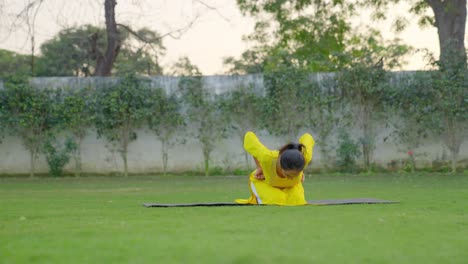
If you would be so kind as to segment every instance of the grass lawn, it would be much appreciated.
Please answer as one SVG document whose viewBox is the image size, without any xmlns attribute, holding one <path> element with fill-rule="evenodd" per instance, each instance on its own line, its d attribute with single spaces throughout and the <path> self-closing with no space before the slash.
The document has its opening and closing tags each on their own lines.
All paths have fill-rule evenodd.
<svg viewBox="0 0 468 264">
<path fill-rule="evenodd" d="M 131 176 L 127 178 L 112 177 L 54 178 L 0 178 L 0 263 L 283 263 L 468 263 L 468 175 L 426 174 L 383 174 L 379 175 L 317 175 L 306 178 L 305 189 L 308 200 L 368 197 L 401 201 L 401 204 L 285 207 L 275 206 L 237 207 L 146 208 L 141 205 L 146 202 L 175 203 L 202 202 L 228 202 L 249 196 L 246 177 Z"/>
</svg>

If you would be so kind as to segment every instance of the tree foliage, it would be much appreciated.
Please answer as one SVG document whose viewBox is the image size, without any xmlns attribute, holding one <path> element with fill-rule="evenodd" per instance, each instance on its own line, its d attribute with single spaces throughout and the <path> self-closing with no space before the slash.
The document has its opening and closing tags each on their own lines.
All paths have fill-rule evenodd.
<svg viewBox="0 0 468 264">
<path fill-rule="evenodd" d="M 349 120 L 348 116 L 343 110 L 344 99 L 340 90 L 336 86 L 336 82 L 333 74 L 317 73 L 314 77 L 309 79 L 309 85 L 305 86 L 300 92 L 302 96 L 301 104 L 304 105 L 303 117 L 306 123 L 306 129 L 313 131 L 321 157 L 323 168 L 326 169 L 333 167 L 334 162 L 332 161 L 333 153 L 332 141 L 334 133 L 338 127 L 344 126 Z"/>
<path fill-rule="evenodd" d="M 104 52 L 107 44 L 106 33 L 105 29 L 89 25 L 82 25 L 84 26 L 68 28 L 61 30 L 55 37 L 41 45 L 42 56 L 38 58 L 38 68 L 37 75 L 42 76 L 86 76 L 97 75 L 97 63 L 98 59 L 97 54 Z M 144 28 L 140 29 L 135 32 L 128 27 L 124 27 L 119 34 L 119 41 L 121 44 L 118 55 L 112 68 L 111 72 L 120 76 L 133 73 L 145 75 L 156 75 L 162 73 L 162 69 L 157 58 L 163 54 L 165 49 L 157 32 Z"/>
<path fill-rule="evenodd" d="M 7 95 L 5 91 L 5 90 L 0 88 L 0 144 L 1 144 L 3 140 L 7 130 L 7 123 L 8 113 L 6 108 L 7 102 Z"/>
<path fill-rule="evenodd" d="M 374 12 L 374 18 L 379 19 L 387 19 L 386 13 L 391 9 L 394 9 L 395 5 L 401 2 L 407 2 L 410 6 L 409 13 L 416 14 L 419 18 L 419 25 L 424 26 L 431 26 L 436 27 L 439 41 L 440 57 L 439 56 L 440 67 L 449 67 L 452 60 L 457 60 L 466 63 L 467 56 L 466 54 L 465 39 L 467 11 L 467 0 L 425 0 L 409 1 L 393 0 L 389 1 L 377 0 L 360 0 L 359 3 L 364 6 L 373 8 Z M 396 25 L 404 19 L 400 15 L 395 22 Z"/>
<path fill-rule="evenodd" d="M 150 97 L 151 90 L 142 80 L 133 75 L 128 75 L 115 84 L 100 88 L 97 92 L 96 97 L 96 108 L 95 125 L 99 136 L 104 138 L 110 143 L 112 148 L 120 154 L 123 161 L 124 169 L 124 176 L 128 176 L 128 160 L 127 160 L 129 144 L 137 139 L 137 129 L 141 127 L 147 118 L 151 95 Z"/>
<path fill-rule="evenodd" d="M 70 148 L 75 164 L 75 176 L 80 176 L 82 169 L 81 161 L 82 159 L 81 155 L 82 143 L 91 128 L 93 128 L 95 119 L 95 110 L 96 90 L 90 87 L 82 87 L 77 89 L 65 89 L 65 94 L 61 105 L 62 109 L 62 125 L 64 130 L 66 130 L 75 145 L 75 148 Z"/>
<path fill-rule="evenodd" d="M 23 55 L 13 52 L 6 50 L 0 49 L 0 78 L 8 78 L 14 76 L 26 76 L 31 75 L 30 67 L 29 64 L 30 60 L 29 56 Z"/>
<path fill-rule="evenodd" d="M 59 177 L 63 175 L 63 170 L 64 166 L 68 163 L 71 157 L 71 153 L 76 150 L 76 146 L 75 142 L 72 138 L 68 138 L 63 142 L 62 142 L 52 135 L 44 142 L 43 151 L 46 157 L 47 162 L 49 167 L 50 175 L 55 177 Z"/>
<path fill-rule="evenodd" d="M 30 152 L 30 176 L 33 177 L 35 173 L 35 161 L 40 152 L 45 141 L 52 133 L 57 124 L 57 117 L 58 113 L 55 108 L 56 103 L 59 96 L 56 90 L 40 89 L 35 89 L 31 87 L 25 79 L 8 80 L 5 84 L 5 103 L 3 107 L 7 125 L 10 129 L 12 133 L 20 138 L 24 146 Z"/>
<path fill-rule="evenodd" d="M 345 51 L 347 44 L 363 29 L 351 27 L 351 19 L 361 15 L 369 8 L 373 11 L 371 20 L 386 20 L 389 13 L 395 13 L 398 4 L 405 3 L 409 4 L 409 9 L 406 15 L 411 14 L 417 15 L 421 26 L 428 25 L 436 27 L 439 40 L 441 65 L 450 64 L 453 58 L 466 63 L 465 35 L 466 27 L 467 5 L 466 0 L 423 0 L 411 1 L 393 0 L 389 1 L 375 0 L 341 1 L 325 1 L 295 0 L 291 1 L 275 0 L 237 0 L 238 6 L 244 14 L 253 16 L 257 22 L 254 32 L 246 39 L 258 44 L 250 51 L 243 54 L 253 54 L 261 60 L 251 60 L 252 56 L 244 56 L 238 60 L 230 58 L 225 63 L 232 66 L 230 71 L 247 70 L 257 65 L 262 65 L 262 61 L 278 49 L 286 50 L 296 58 L 299 63 L 306 66 L 313 71 L 334 71 L 340 69 L 343 63 L 339 55 Z M 405 12 L 399 12 L 393 24 L 396 33 L 405 29 L 411 19 L 405 16 Z"/>
<path fill-rule="evenodd" d="M 226 119 L 229 123 L 229 128 L 236 135 L 239 140 L 240 145 L 242 145 L 245 133 L 248 131 L 252 131 L 261 127 L 262 121 L 261 119 L 262 115 L 263 97 L 260 92 L 255 90 L 254 86 L 251 84 L 246 86 L 242 85 L 238 87 L 233 91 L 228 92 L 222 99 L 221 102 Z M 249 156 L 247 152 L 244 152 L 246 165 L 248 165 Z"/>
<path fill-rule="evenodd" d="M 223 65 L 228 68 L 226 72 L 230 74 L 258 74 L 263 72 L 264 65 L 264 58 L 257 52 L 253 50 L 247 50 L 242 53 L 240 60 L 233 57 L 227 57 L 223 59 Z"/>
<path fill-rule="evenodd" d="M 329 71 L 336 69 L 337 59 L 335 55 L 343 52 L 346 46 L 346 37 L 351 31 L 349 20 L 355 9 L 354 4 L 344 1 L 308 1 L 300 0 L 288 1 L 276 0 L 272 1 L 268 0 L 255 1 L 251 0 L 238 0 L 237 3 L 241 11 L 254 17 L 257 21 L 254 33 L 247 38 L 260 46 L 255 50 L 266 51 L 262 53 L 268 57 L 275 54 L 275 50 L 285 51 L 295 58 L 299 64 L 311 71 Z"/>
<path fill-rule="evenodd" d="M 359 143 L 354 141 L 346 130 L 341 128 L 338 133 L 338 145 L 336 151 L 336 165 L 340 171 L 345 172 L 352 172 L 354 173 L 358 171 L 358 167 L 356 163 L 356 159 L 360 157 L 361 153 L 359 146 Z"/>
<path fill-rule="evenodd" d="M 120 53 L 116 60 L 114 69 L 115 74 L 120 76 L 130 73 L 135 73 L 149 76 L 160 75 L 164 72 L 159 62 L 159 58 L 165 53 L 165 47 L 163 46 L 161 36 L 155 31 L 143 27 L 135 32 L 130 32 L 131 29 L 126 27 L 122 30 L 122 34 L 127 36 L 123 42 Z"/>
<path fill-rule="evenodd" d="M 338 87 L 346 98 L 349 103 L 350 111 L 353 120 L 358 126 L 362 133 L 360 139 L 362 147 L 363 162 L 366 169 L 369 170 L 372 162 L 372 153 L 375 146 L 376 128 L 376 124 L 382 120 L 383 108 L 383 102 L 390 83 L 389 75 L 385 68 L 392 69 L 400 64 L 399 58 L 409 50 L 407 46 L 399 44 L 398 39 L 391 43 L 384 45 L 377 32 L 369 31 L 368 35 L 363 35 L 354 39 L 346 53 L 343 54 L 345 65 L 342 71 L 338 72 L 336 78 Z"/>
<path fill-rule="evenodd" d="M 429 72 L 418 73 L 413 80 L 397 94 L 399 100 L 395 100 L 396 108 L 402 109 L 403 111 L 411 113 L 410 119 L 417 128 L 422 133 L 433 136 L 437 139 L 441 139 L 450 151 L 452 172 L 456 171 L 457 163 L 461 145 L 463 141 L 467 139 L 468 129 L 468 71 L 463 65 L 459 68 L 450 67 L 450 71 L 446 70 L 436 70 Z"/>
<path fill-rule="evenodd" d="M 157 88 L 153 90 L 152 97 L 152 103 L 150 107 L 150 114 L 148 117 L 148 121 L 149 127 L 161 143 L 161 149 L 163 169 L 164 174 L 167 172 L 169 156 L 169 149 L 173 147 L 176 143 L 183 142 L 181 138 L 186 125 L 184 117 L 182 113 L 182 101 L 174 94 L 169 95 L 161 88 Z"/>
<path fill-rule="evenodd" d="M 172 67 L 181 77 L 178 84 L 179 91 L 184 101 L 186 108 L 184 112 L 195 137 L 202 146 L 202 152 L 204 159 L 204 165 L 205 175 L 208 176 L 210 167 L 211 155 L 217 144 L 226 134 L 226 125 L 221 106 L 219 104 L 220 100 L 217 100 L 217 96 L 209 93 L 206 87 L 204 87 L 203 80 L 197 67 L 190 62 L 187 58 L 182 58 Z"/>
<path fill-rule="evenodd" d="M 360 142 L 362 147 L 363 161 L 365 169 L 369 170 L 372 162 L 372 153 L 375 146 L 376 128 L 377 124 L 381 122 L 383 112 L 381 106 L 381 101 L 384 96 L 386 86 L 388 79 L 388 75 L 381 65 L 370 65 L 360 64 L 341 72 L 337 76 L 339 85 L 343 92 L 350 102 L 349 108 L 354 122 L 359 127 L 361 135 Z"/>
<path fill-rule="evenodd" d="M 281 136 L 290 141 L 296 140 L 300 130 L 307 126 L 304 116 L 307 105 L 304 104 L 302 92 L 307 89 L 310 82 L 308 80 L 309 76 L 308 72 L 294 63 L 295 61 L 286 52 L 280 56 L 272 57 L 268 63 L 268 70 L 264 75 L 264 80 L 266 92 L 263 116 L 264 125 L 271 134 Z"/>
<path fill-rule="evenodd" d="M 51 39 L 43 43 L 40 48 L 42 56 L 38 58 L 38 65 L 37 76 L 89 76 L 93 75 L 96 68 L 96 59 L 91 52 L 91 41 L 90 36 L 95 36 L 97 48 L 102 49 L 105 47 L 105 40 L 103 37 L 105 34 L 105 30 L 91 25 L 84 25 L 82 26 L 63 29 L 55 36 Z"/>
</svg>

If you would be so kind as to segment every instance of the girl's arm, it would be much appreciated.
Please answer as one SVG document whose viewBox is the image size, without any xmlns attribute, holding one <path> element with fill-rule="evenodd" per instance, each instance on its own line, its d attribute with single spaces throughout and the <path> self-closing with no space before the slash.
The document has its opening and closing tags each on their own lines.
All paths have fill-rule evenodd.
<svg viewBox="0 0 468 264">
<path fill-rule="evenodd" d="M 270 152 L 271 154 L 271 150 L 270 150 L 262 144 L 258 138 L 253 132 L 250 131 L 245 134 L 244 139 L 244 149 L 251 155 L 255 158 L 260 159 L 261 161 L 261 157 L 265 155 L 269 155 Z"/>
<path fill-rule="evenodd" d="M 272 151 L 270 150 L 261 143 L 257 136 L 252 132 L 250 131 L 245 134 L 244 139 L 244 148 L 249 154 L 253 156 L 257 168 L 254 177 L 259 180 L 264 180 L 265 178 L 264 174 L 263 173 L 263 169 L 260 164 L 260 160 L 261 162 L 266 156 L 270 156 L 272 155 Z"/>
<path fill-rule="evenodd" d="M 313 154 L 313 150 L 315 143 L 314 138 L 309 133 L 305 133 L 300 137 L 299 142 L 305 146 L 305 151 L 302 153 L 304 153 L 305 165 L 306 166 L 309 164 L 312 159 Z"/>
</svg>

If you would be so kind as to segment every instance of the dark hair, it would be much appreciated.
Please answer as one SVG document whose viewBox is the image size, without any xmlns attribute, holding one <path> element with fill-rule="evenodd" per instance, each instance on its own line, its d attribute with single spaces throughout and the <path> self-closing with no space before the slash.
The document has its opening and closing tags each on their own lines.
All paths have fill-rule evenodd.
<svg viewBox="0 0 468 264">
<path fill-rule="evenodd" d="M 303 150 L 305 150 L 305 146 L 303 144 L 293 143 L 289 143 L 280 148 L 279 152 L 280 156 L 280 164 L 282 169 L 287 170 L 295 170 L 300 171 L 304 168 L 305 164 L 305 158 L 304 160 Z"/>
</svg>

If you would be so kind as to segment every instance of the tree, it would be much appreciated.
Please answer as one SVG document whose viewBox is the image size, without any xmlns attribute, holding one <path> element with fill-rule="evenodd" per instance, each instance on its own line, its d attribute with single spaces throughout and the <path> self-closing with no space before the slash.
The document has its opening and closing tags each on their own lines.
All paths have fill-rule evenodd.
<svg viewBox="0 0 468 264">
<path fill-rule="evenodd" d="M 104 0 L 104 6 L 106 26 L 106 35 L 107 45 L 104 52 L 98 49 L 97 42 L 97 36 L 93 36 L 91 39 L 92 46 L 91 50 L 96 59 L 96 68 L 95 75 L 100 76 L 107 76 L 111 75 L 111 72 L 117 57 L 118 56 L 123 44 L 122 39 L 122 28 L 135 36 L 139 40 L 147 44 L 151 45 L 155 44 L 160 46 L 160 40 L 165 36 L 171 36 L 173 32 L 169 32 L 163 36 L 153 36 L 147 40 L 148 34 L 147 30 L 140 31 L 144 34 L 139 34 L 133 30 L 127 25 L 119 24 L 116 22 L 115 9 L 117 2 L 116 0 Z M 180 29 L 175 31 L 180 33 L 187 29 Z M 188 28 L 192 25 L 193 21 L 186 27 Z M 197 2 L 203 3 L 201 0 Z"/>
<path fill-rule="evenodd" d="M 0 78 L 5 78 L 13 76 L 27 76 L 31 74 L 29 64 L 29 56 L 23 55 L 13 52 L 6 50 L 0 49 L 0 69 L 2 69 L 0 73 Z"/>
<path fill-rule="evenodd" d="M 104 9 L 106 29 L 106 47 L 104 51 L 101 51 L 98 47 L 98 35 L 94 34 L 91 38 L 91 51 L 93 55 L 96 59 L 96 69 L 94 75 L 99 76 L 107 76 L 111 75 L 111 71 L 114 64 L 115 60 L 119 53 L 122 43 L 122 41 L 119 30 L 117 28 L 117 24 L 115 16 L 115 7 L 117 4 L 117 0 L 104 0 Z"/>
<path fill-rule="evenodd" d="M 365 169 L 370 170 L 372 159 L 372 152 L 375 145 L 375 126 L 377 120 L 382 120 L 381 116 L 383 107 L 382 102 L 388 89 L 389 79 L 389 75 L 385 69 L 390 69 L 399 65 L 398 58 L 407 52 L 408 48 L 404 45 L 400 45 L 397 39 L 394 43 L 384 44 L 377 32 L 369 31 L 368 35 L 364 35 L 355 38 L 350 44 L 350 49 L 345 55 L 343 60 L 348 66 L 337 74 L 338 87 L 342 92 L 347 101 L 351 103 L 350 110 L 353 120 L 361 130 L 362 134 L 360 139 L 362 146 L 362 151 Z M 384 67 L 384 57 L 385 59 L 385 68 Z"/>
<path fill-rule="evenodd" d="M 396 139 L 396 143 L 400 145 L 400 150 L 407 154 L 409 158 L 409 164 L 411 172 L 414 172 L 416 168 L 416 158 L 418 155 L 417 151 L 419 147 L 423 145 L 423 140 L 427 140 L 429 134 L 427 130 L 418 122 L 418 116 L 414 110 L 408 111 L 407 108 L 396 107 L 392 112 L 393 113 L 400 118 L 395 120 L 391 120 L 394 130 L 391 135 Z M 393 106 L 401 105 L 401 101 L 392 101 Z"/>
<path fill-rule="evenodd" d="M 394 117 L 389 119 L 389 123 L 393 129 L 389 136 L 384 138 L 384 142 L 392 138 L 399 147 L 399 150 L 408 155 L 409 159 L 409 168 L 413 173 L 416 168 L 416 157 L 418 156 L 417 151 L 418 149 L 428 137 L 430 133 L 419 124 L 418 119 L 418 115 L 414 108 L 418 107 L 416 104 L 412 103 L 413 99 L 414 91 L 407 93 L 405 91 L 411 90 L 415 89 L 414 84 L 414 72 L 404 73 L 394 73 L 391 79 L 391 83 L 393 83 L 385 94 L 382 103 L 385 111 Z"/>
<path fill-rule="evenodd" d="M 100 76 L 110 76 L 116 60 L 120 52 L 127 33 L 134 34 L 138 37 L 139 41 L 147 41 L 144 37 L 144 35 L 140 36 L 127 25 L 118 24 L 116 20 L 115 8 L 117 4 L 117 0 L 104 0 L 104 7 L 105 29 L 104 33 L 97 31 L 85 38 L 74 39 L 79 43 L 78 46 L 84 41 L 89 43 L 89 48 L 87 51 L 92 55 L 94 68 L 93 75 Z M 12 27 L 12 31 L 22 22 L 26 23 L 28 33 L 31 38 L 31 71 L 34 76 L 35 74 L 35 29 L 36 17 L 41 8 L 42 4 L 46 0 L 28 0 L 28 2 L 19 14 L 16 14 Z M 69 59 L 73 64 L 77 58 Z M 67 53 L 57 53 L 62 55 Z M 153 43 L 145 42 L 151 45 Z"/>
<path fill-rule="evenodd" d="M 180 99 L 174 94 L 168 96 L 162 88 L 158 88 L 153 91 L 152 103 L 150 110 L 151 113 L 148 118 L 149 127 L 161 143 L 161 149 L 163 169 L 163 173 L 166 174 L 168 165 L 169 155 L 169 149 L 175 145 L 179 140 L 180 135 L 182 134 L 185 126 L 185 121 L 182 112 Z"/>
<path fill-rule="evenodd" d="M 31 76 L 35 76 L 35 58 L 36 40 L 35 42 L 36 34 L 36 18 L 40 10 L 44 0 L 25 0 L 25 6 L 19 13 L 15 15 L 12 24 L 8 25 L 9 33 L 19 28 L 24 26 L 27 34 L 30 41 L 30 45 L 31 51 L 29 58 L 30 58 L 30 70 L 29 72 Z"/>
<path fill-rule="evenodd" d="M 128 75 L 120 80 L 120 82 L 99 89 L 96 95 L 96 111 L 95 124 L 97 131 L 99 137 L 103 137 L 120 153 L 124 167 L 124 176 L 128 176 L 128 150 L 129 144 L 137 139 L 137 134 L 136 130 L 141 127 L 148 116 L 148 110 L 150 103 L 150 95 L 151 91 L 145 83 L 134 75 Z"/>
<path fill-rule="evenodd" d="M 309 72 L 295 64 L 289 53 L 285 52 L 269 58 L 264 75 L 264 80 L 266 92 L 264 108 L 263 112 L 264 116 L 262 119 L 267 130 L 274 135 L 285 137 L 287 140 L 292 141 L 296 140 L 300 130 L 307 126 L 304 116 L 306 105 L 302 103 L 302 92 L 309 83 Z"/>
<path fill-rule="evenodd" d="M 38 70 L 37 75 L 42 76 L 89 76 L 93 74 L 96 68 L 96 62 L 91 51 L 91 45 L 89 36 L 103 36 L 105 33 L 104 29 L 99 28 L 89 25 L 85 25 L 80 27 L 67 28 L 60 31 L 56 36 L 42 44 L 40 48 L 42 55 L 38 60 Z M 105 38 L 99 37 L 96 44 L 101 49 L 105 46 Z"/>
<path fill-rule="evenodd" d="M 311 71 L 332 71 L 339 66 L 338 59 L 335 55 L 344 52 L 346 45 L 346 35 L 351 34 L 350 19 L 355 10 L 354 4 L 347 1 L 313 1 L 295 0 L 291 1 L 273 0 L 263 0 L 259 1 L 249 0 L 236 0 L 242 13 L 251 15 L 257 19 L 255 30 L 247 39 L 257 44 L 256 51 L 267 51 L 267 56 L 272 55 L 270 51 L 278 49 L 286 51 L 302 66 Z"/>
<path fill-rule="evenodd" d="M 179 91 L 183 99 L 186 106 L 185 113 L 190 126 L 193 130 L 197 139 L 201 145 L 204 159 L 204 165 L 205 175 L 208 176 L 210 167 L 211 155 L 217 144 L 226 134 L 226 126 L 219 102 L 216 98 L 216 95 L 210 94 L 208 90 L 203 86 L 203 82 L 201 74 L 197 67 L 191 63 L 188 58 L 183 57 L 176 62 L 173 68 L 173 72 L 181 76 L 178 85 Z"/>
<path fill-rule="evenodd" d="M 339 82 L 339 86 L 344 92 L 346 97 L 351 102 L 350 111 L 352 114 L 353 121 L 355 121 L 361 131 L 360 143 L 361 143 L 365 169 L 369 171 L 372 160 L 372 152 L 375 146 L 375 127 L 377 122 L 382 119 L 380 105 L 381 100 L 383 97 L 385 86 L 388 80 L 388 75 L 381 65 L 357 64 L 351 68 L 341 72 L 337 77 Z"/>
<path fill-rule="evenodd" d="M 96 75 L 97 66 L 96 51 L 92 50 L 104 50 L 106 46 L 105 29 L 100 28 L 90 25 L 86 25 L 79 27 L 74 27 L 61 30 L 54 38 L 46 42 L 41 45 L 42 56 L 38 60 L 38 75 L 43 76 L 87 76 Z M 125 75 L 131 73 L 136 73 L 148 75 L 154 75 L 163 73 L 158 61 L 158 56 L 162 55 L 165 49 L 158 33 L 145 28 L 141 29 L 136 32 L 129 33 L 130 28 L 125 27 L 121 32 L 119 41 L 121 42 L 120 54 L 115 61 L 112 73 L 119 75 Z M 141 39 L 144 39 L 143 44 Z"/>
<path fill-rule="evenodd" d="M 77 89 L 67 89 L 61 105 L 62 107 L 64 129 L 71 134 L 74 144 L 73 153 L 73 158 L 75 162 L 75 176 L 80 176 L 82 169 L 81 155 L 82 143 L 90 128 L 93 127 L 95 119 L 95 107 L 94 100 L 96 100 L 96 90 L 89 87 L 84 87 Z M 72 143 L 68 143 L 69 146 Z"/>
<path fill-rule="evenodd" d="M 69 161 L 71 157 L 71 153 L 75 151 L 76 147 L 75 143 L 72 138 L 67 138 L 63 141 L 55 137 L 55 135 L 50 135 L 46 140 L 42 147 L 49 167 L 49 171 L 50 175 L 55 177 L 59 177 L 63 175 L 63 169 Z"/>
<path fill-rule="evenodd" d="M 6 109 L 7 99 L 5 90 L 0 88 L 0 144 L 1 144 L 5 135 L 7 129 L 7 114 Z"/>
<path fill-rule="evenodd" d="M 259 93 L 259 91 L 255 91 L 253 85 L 242 86 L 243 85 L 225 95 L 226 97 L 221 100 L 223 109 L 232 129 L 240 141 L 241 146 L 243 143 L 244 136 L 247 131 L 254 130 L 260 127 L 262 122 L 261 120 L 262 106 L 262 97 Z M 245 161 L 245 165 L 248 166 L 249 154 L 244 151 Z"/>
<path fill-rule="evenodd" d="M 459 152 L 462 142 L 467 139 L 468 125 L 468 112 L 466 104 L 468 81 L 468 72 L 461 64 L 458 71 L 437 70 L 429 72 L 418 73 L 411 84 L 402 88 L 398 96 L 399 99 L 396 107 L 412 113 L 412 120 L 420 131 L 442 140 L 449 150 L 451 155 L 451 166 L 452 172 L 456 171 Z"/>
<path fill-rule="evenodd" d="M 23 144 L 30 154 L 30 176 L 34 178 L 35 170 L 35 161 L 41 150 L 42 146 L 50 135 L 56 124 L 56 113 L 53 108 L 57 97 L 54 90 L 42 89 L 36 89 L 30 86 L 25 79 L 21 80 L 16 79 L 5 82 L 5 95 L 6 95 L 4 107 L 5 114 L 7 118 L 6 122 L 12 133 L 20 138 Z"/>
<path fill-rule="evenodd" d="M 467 58 L 465 46 L 466 19 L 467 15 L 467 0 L 418 0 L 416 1 L 407 1 L 411 4 L 410 12 L 420 16 L 419 23 L 422 26 L 433 26 L 437 28 L 439 43 L 440 55 L 439 59 L 441 63 L 440 67 L 448 67 L 454 59 L 466 65 L 466 58 Z M 404 1 L 398 0 L 385 1 L 381 0 L 361 0 L 362 5 L 374 8 L 375 13 L 374 18 L 381 19 L 385 19 L 387 10 L 392 8 L 392 5 Z M 403 19 L 399 18 L 395 23 L 400 23 Z M 433 14 L 428 14 L 430 9 Z"/>
<path fill-rule="evenodd" d="M 122 75 L 131 72 L 149 76 L 158 75 L 162 75 L 163 71 L 159 63 L 159 57 L 164 54 L 165 48 L 162 43 L 162 38 L 158 33 L 147 28 L 143 28 L 135 32 L 126 31 L 128 36 L 122 44 L 120 56 L 117 57 L 115 68 L 115 73 L 118 75 Z M 127 30 L 132 30 L 128 28 L 124 28 Z"/>
<path fill-rule="evenodd" d="M 304 109 L 303 117 L 306 123 L 306 128 L 316 133 L 315 135 L 319 148 L 322 160 L 323 166 L 326 169 L 333 165 L 332 156 L 333 151 L 331 142 L 333 133 L 340 124 L 342 125 L 346 123 L 348 119 L 342 108 L 343 102 L 339 89 L 336 89 L 336 82 L 333 74 L 317 73 L 312 75 L 306 86 L 302 86 L 300 93 L 302 99 L 300 103 L 304 106 L 305 110 Z"/>
<path fill-rule="evenodd" d="M 345 172 L 354 172 L 358 171 L 358 167 L 356 165 L 356 160 L 361 154 L 359 147 L 359 143 L 355 142 L 350 136 L 348 132 L 343 127 L 338 130 L 337 140 L 336 159 L 336 164 L 339 170 Z"/>
<path fill-rule="evenodd" d="M 256 23 L 255 28 L 255 32 L 243 39 L 252 43 L 253 43 L 253 47 L 243 52 L 240 59 L 236 59 L 233 57 L 228 57 L 223 60 L 224 65 L 228 68 L 227 72 L 233 74 L 249 74 L 264 73 L 266 61 L 270 54 L 274 44 L 270 43 L 271 36 L 267 30 L 269 24 L 266 22 L 260 22 L 262 21 Z"/>
<path fill-rule="evenodd" d="M 103 0 L 105 27 L 104 34 L 97 32 L 91 34 L 88 38 L 90 45 L 89 51 L 94 59 L 93 65 L 95 66 L 93 75 L 98 76 L 109 76 L 114 73 L 113 71 L 115 64 L 124 45 L 125 36 L 129 34 L 135 37 L 140 43 L 145 43 L 141 46 L 145 49 L 149 47 L 157 51 L 161 41 L 165 37 L 179 38 L 192 27 L 195 22 L 201 17 L 197 15 L 182 27 L 170 31 L 161 35 L 157 35 L 156 39 L 148 37 L 147 30 L 135 30 L 130 25 L 126 25 L 118 22 L 116 18 L 116 12 L 117 0 Z M 31 74 L 35 76 L 35 53 L 36 17 L 44 8 L 43 3 L 47 3 L 47 0 L 27 0 L 20 12 L 11 14 L 6 7 L 7 5 L 1 6 L 0 12 L 7 17 L 11 17 L 12 22 L 6 25 L 10 34 L 26 26 L 26 30 L 29 35 L 31 44 Z M 161 69 L 152 65 L 147 63 L 151 60 L 153 62 L 158 61 L 153 52 L 151 57 L 144 60 L 139 62 L 146 65 L 145 74 L 149 71 L 147 66 L 150 66 L 151 72 L 157 72 Z M 193 1 L 206 9 L 218 11 L 217 9 L 200 0 Z M 143 53 L 150 54 L 151 52 L 141 50 L 134 53 L 139 56 Z M 132 1 L 134 5 L 142 1 Z M 90 3 L 86 2 L 80 4 L 87 5 Z M 104 46 L 100 46 L 103 39 Z M 223 16 L 218 12 L 221 17 Z"/>
<path fill-rule="evenodd" d="M 440 61 L 442 67 L 446 67 L 452 63 L 454 59 L 466 65 L 467 56 L 464 41 L 466 28 L 467 4 L 467 0 L 453 0 L 449 1 L 435 0 L 426 0 L 425 2 L 431 7 L 434 13 L 434 24 L 438 30 L 440 51 Z"/>
<path fill-rule="evenodd" d="M 228 67 L 227 73 L 232 74 L 255 74 L 262 73 L 264 65 L 263 66 L 264 59 L 259 53 L 252 50 L 248 50 L 243 52 L 240 59 L 237 59 L 233 57 L 227 57 L 223 59 L 223 63 L 225 67 Z"/>
<path fill-rule="evenodd" d="M 333 51 L 341 52 L 344 48 L 344 36 L 352 32 L 348 22 L 351 17 L 362 12 L 363 8 L 370 7 L 374 9 L 373 19 L 385 19 L 394 5 L 405 1 L 399 0 L 359 0 L 354 2 L 348 1 L 321 1 L 299 0 L 288 1 L 278 0 L 236 0 L 242 12 L 255 15 L 267 14 L 269 20 L 279 24 L 275 35 L 279 36 L 280 43 L 291 43 L 298 54 L 305 54 L 320 59 L 320 54 L 329 55 L 333 58 Z M 419 25 L 432 25 L 437 28 L 439 40 L 441 66 L 456 58 L 466 64 L 466 51 L 464 42 L 466 26 L 467 6 L 467 0 L 418 0 L 416 1 L 407 1 L 410 5 L 410 12 L 420 16 Z M 399 31 L 403 30 L 407 24 L 407 20 L 399 16 L 395 23 L 395 29 Z M 433 15 L 429 14 L 427 10 L 432 10 Z M 328 61 L 334 63 L 333 59 Z M 312 15 L 306 11 L 311 11 Z M 454 58 L 453 53 L 457 54 Z"/>
</svg>

